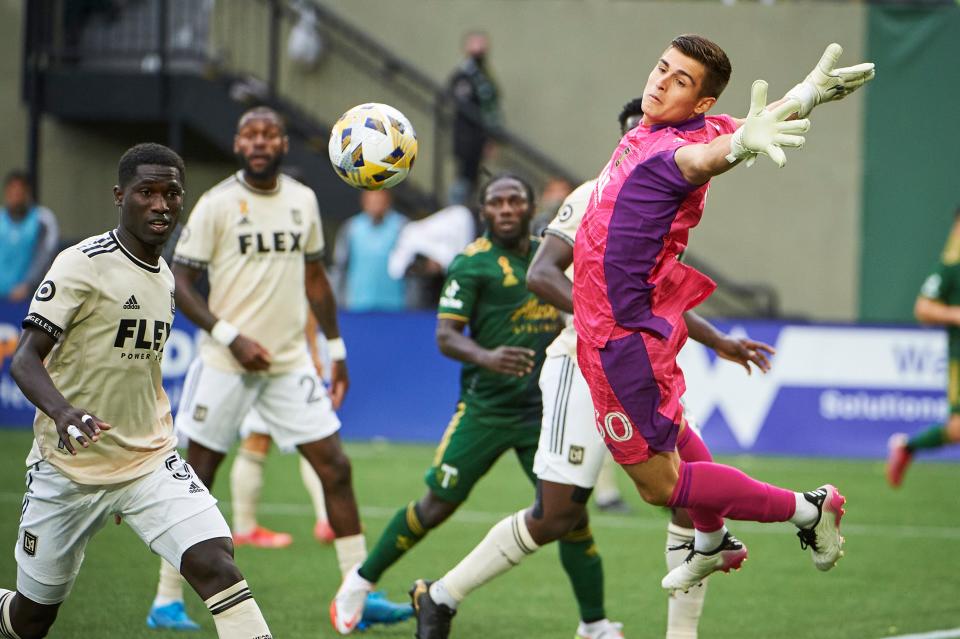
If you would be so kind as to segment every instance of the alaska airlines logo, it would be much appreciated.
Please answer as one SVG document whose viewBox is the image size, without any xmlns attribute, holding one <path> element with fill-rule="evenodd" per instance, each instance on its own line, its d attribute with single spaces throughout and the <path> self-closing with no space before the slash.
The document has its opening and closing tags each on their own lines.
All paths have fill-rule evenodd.
<svg viewBox="0 0 960 639">
<path fill-rule="evenodd" d="M 513 334 L 528 333 L 546 333 L 553 332 L 559 329 L 559 313 L 556 308 L 551 305 L 543 303 L 534 295 L 530 295 L 524 304 L 511 313 L 510 319 L 513 324 L 512 329 Z"/>
<path fill-rule="evenodd" d="M 302 251 L 301 247 L 302 233 L 296 232 L 279 231 L 271 233 L 246 233 L 238 235 L 239 247 L 241 255 L 254 254 L 281 253 L 289 253 Z"/>
</svg>

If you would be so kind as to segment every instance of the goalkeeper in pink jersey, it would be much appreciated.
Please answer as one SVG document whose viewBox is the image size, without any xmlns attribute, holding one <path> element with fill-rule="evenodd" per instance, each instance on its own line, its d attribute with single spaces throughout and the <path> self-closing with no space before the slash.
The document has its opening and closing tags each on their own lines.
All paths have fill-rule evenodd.
<svg viewBox="0 0 960 639">
<path fill-rule="evenodd" d="M 700 221 L 710 179 L 745 161 L 748 166 L 762 153 L 781 167 L 787 161 L 782 147 L 801 147 L 810 121 L 804 119 L 816 105 L 843 97 L 874 77 L 873 64 L 835 69 L 842 49 L 834 43 L 827 48 L 816 68 L 781 100 L 766 106 L 767 84 L 760 80 L 753 83 L 749 115 L 742 121 L 726 115 L 706 116 L 730 79 L 731 65 L 721 47 L 698 35 L 675 37 L 649 74 L 643 94 L 643 121 L 623 137 L 592 193 L 574 246 L 574 320 L 578 337 L 578 360 L 593 399 L 598 429 L 615 460 L 627 471 L 647 503 L 688 509 L 695 526 L 694 548 L 686 560 L 663 577 L 663 588 L 686 591 L 712 572 L 739 567 L 748 554 L 745 546 L 725 529 L 724 518 L 769 522 L 789 521 L 797 525 L 802 548 L 811 548 L 816 568 L 829 571 L 843 555 L 840 525 L 845 498 L 829 483 L 810 492 L 794 492 L 754 480 L 735 468 L 711 462 L 681 462 L 675 450 L 683 419 L 680 399 L 686 387 L 676 357 L 688 334 L 682 314 L 706 299 L 716 286 L 709 278 L 677 260 L 687 245 L 688 231 Z"/>
</svg>

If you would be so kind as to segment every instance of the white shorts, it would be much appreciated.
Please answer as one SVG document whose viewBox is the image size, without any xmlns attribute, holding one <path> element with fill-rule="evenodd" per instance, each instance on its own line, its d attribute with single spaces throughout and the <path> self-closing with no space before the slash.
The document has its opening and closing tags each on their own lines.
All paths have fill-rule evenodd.
<svg viewBox="0 0 960 639">
<path fill-rule="evenodd" d="M 540 438 L 534 462 L 534 472 L 541 480 L 587 488 L 594 488 L 604 457 L 609 454 L 602 438 L 597 431 L 593 405 L 588 386 L 578 366 L 571 357 L 565 355 L 558 357 L 549 357 L 544 361 L 539 380 L 543 400 L 543 413 Z"/>
<path fill-rule="evenodd" d="M 227 453 L 239 436 L 241 426 L 253 408 L 267 427 L 268 433 L 281 449 L 291 449 L 302 444 L 327 438 L 339 430 L 340 423 L 324 386 L 312 366 L 293 372 L 274 375 L 226 372 L 205 365 L 198 359 L 191 364 L 187 374 L 176 420 L 176 429 L 194 441 L 214 451 Z"/>
<path fill-rule="evenodd" d="M 114 486 L 91 486 L 75 483 L 46 462 L 38 462 L 29 468 L 15 555 L 22 578 L 18 579 L 18 589 L 31 600 L 46 604 L 59 603 L 65 599 L 80 569 L 88 542 L 115 514 L 119 515 L 151 549 L 175 566 L 179 566 L 181 556 L 189 547 L 208 539 L 231 536 L 230 530 L 216 506 L 216 500 L 177 453 L 172 450 L 162 464 L 149 474 L 135 480 Z M 168 533 L 171 529 L 190 530 L 190 534 L 178 534 L 171 543 Z"/>
</svg>

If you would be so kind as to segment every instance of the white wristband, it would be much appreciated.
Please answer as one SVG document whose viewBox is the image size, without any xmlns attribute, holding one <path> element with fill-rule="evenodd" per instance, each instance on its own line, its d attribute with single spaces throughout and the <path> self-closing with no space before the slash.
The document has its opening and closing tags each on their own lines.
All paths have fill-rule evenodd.
<svg viewBox="0 0 960 639">
<path fill-rule="evenodd" d="M 219 343 L 227 347 L 236 339 L 239 334 L 239 330 L 235 326 L 224 320 L 218 320 L 213 327 L 210 333 L 213 338 Z"/>
<path fill-rule="evenodd" d="M 329 356 L 332 361 L 341 361 L 346 359 L 346 350 L 344 340 L 340 337 L 327 340 L 327 349 Z"/>
</svg>

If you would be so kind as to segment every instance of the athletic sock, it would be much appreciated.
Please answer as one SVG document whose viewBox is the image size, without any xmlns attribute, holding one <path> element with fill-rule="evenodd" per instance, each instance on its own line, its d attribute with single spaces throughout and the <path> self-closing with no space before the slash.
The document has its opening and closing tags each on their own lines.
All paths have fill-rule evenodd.
<svg viewBox="0 0 960 639">
<path fill-rule="evenodd" d="M 604 453 L 605 457 L 602 463 L 601 468 L 596 481 L 594 492 L 597 504 L 606 504 L 617 501 L 622 498 L 616 478 L 616 474 L 618 466 L 609 454 Z"/>
<path fill-rule="evenodd" d="M 233 514 L 233 533 L 238 534 L 249 534 L 257 527 L 256 513 L 263 483 L 263 468 L 266 457 L 264 453 L 251 451 L 240 448 L 234 461 L 230 476 Z"/>
<path fill-rule="evenodd" d="M 941 424 L 933 425 L 909 438 L 906 445 L 908 451 L 912 453 L 918 450 L 929 449 L 933 449 L 941 447 L 947 442 L 947 435 L 945 426 Z"/>
<path fill-rule="evenodd" d="M 706 445 L 695 430 L 687 425 L 678 436 L 676 447 L 681 460 L 687 462 L 713 462 L 712 456 Z M 695 529 L 702 532 L 716 532 L 724 530 L 724 521 L 722 517 L 709 510 L 689 508 L 687 512 L 694 524 Z M 705 550 L 699 546 L 697 550 Z"/>
<path fill-rule="evenodd" d="M 792 517 L 790 517 L 789 521 L 800 528 L 810 528 L 816 523 L 819 515 L 819 510 L 816 505 L 807 500 L 804 494 L 799 492 L 794 493 L 795 503 L 795 511 Z"/>
<path fill-rule="evenodd" d="M 250 591 L 245 580 L 241 581 L 215 595 L 204 602 L 213 616 L 219 639 L 271 639 L 272 636 L 263 616 Z"/>
<path fill-rule="evenodd" d="M 11 616 L 11 605 L 16 595 L 15 591 L 0 588 L 0 637 L 7 639 L 20 639 L 19 635 L 14 631 Z"/>
<path fill-rule="evenodd" d="M 668 598 L 668 615 L 666 639 L 696 639 L 699 620 L 701 616 L 709 578 L 704 578 L 702 582 L 686 591 L 678 590 L 672 592 Z M 668 571 L 680 566 L 689 554 L 689 548 L 680 546 L 693 542 L 695 531 L 669 522 L 667 530 L 666 547 L 666 563 Z"/>
<path fill-rule="evenodd" d="M 558 543 L 561 563 L 569 578 L 578 604 L 581 620 L 587 624 L 605 619 L 604 600 L 604 582 L 602 561 L 590 529 L 589 525 L 572 531 L 561 538 Z"/>
<path fill-rule="evenodd" d="M 184 600 L 183 591 L 183 582 L 180 573 L 169 563 L 165 560 L 161 560 L 157 592 L 152 606 L 164 606 L 176 602 L 181 602 Z"/>
<path fill-rule="evenodd" d="M 438 603 L 443 603 L 453 608 L 475 589 L 520 563 L 526 556 L 531 554 L 539 548 L 528 531 L 525 521 L 525 511 L 519 511 L 498 522 L 475 548 L 440 580 L 431 586 L 430 596 Z M 437 598 L 433 598 L 436 589 Z M 436 585 L 442 582 L 442 586 Z"/>
<path fill-rule="evenodd" d="M 689 463 L 681 460 L 678 471 L 678 480 L 667 506 L 711 511 L 721 517 L 742 520 L 765 522 L 788 521 L 794 515 L 797 502 L 794 492 L 755 480 L 736 468 L 709 462 L 699 462 Z"/>
<path fill-rule="evenodd" d="M 325 498 L 320 478 L 305 457 L 300 454 L 299 465 L 300 474 L 304 486 L 310 498 L 314 508 L 317 522 L 326 521 L 327 517 Z"/>
<path fill-rule="evenodd" d="M 428 531 L 422 524 L 416 508 L 416 503 L 412 502 L 404 508 L 399 509 L 393 516 L 370 553 L 359 570 L 361 576 L 371 582 L 377 582 L 385 571 L 425 536 Z"/>
<path fill-rule="evenodd" d="M 341 574 L 344 578 L 350 572 L 353 567 L 358 565 L 367 558 L 367 554 L 364 533 L 359 533 L 354 535 L 336 538 L 334 541 L 334 546 L 336 553 Z"/>
<path fill-rule="evenodd" d="M 727 532 L 726 526 L 722 526 L 720 529 L 713 531 L 703 531 L 699 529 L 695 529 L 694 540 L 694 547 L 697 551 L 704 552 L 709 552 L 714 550 L 719 547 L 723 540 L 724 536 Z"/>
</svg>

